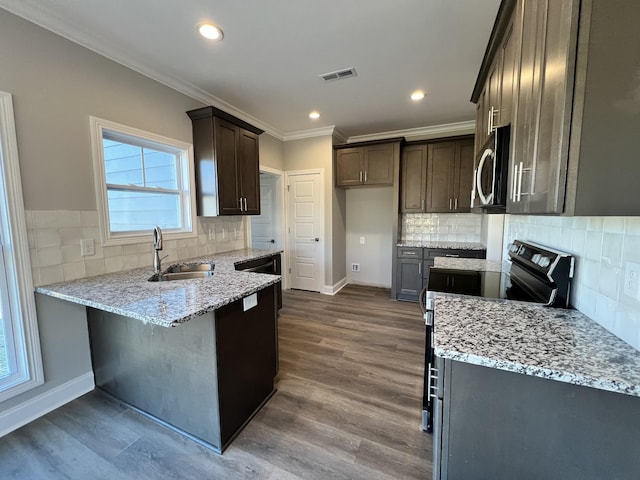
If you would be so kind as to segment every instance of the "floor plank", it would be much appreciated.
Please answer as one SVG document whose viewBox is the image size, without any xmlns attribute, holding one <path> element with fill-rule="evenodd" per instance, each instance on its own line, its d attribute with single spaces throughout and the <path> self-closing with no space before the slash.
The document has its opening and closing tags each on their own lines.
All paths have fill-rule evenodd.
<svg viewBox="0 0 640 480">
<path fill-rule="evenodd" d="M 278 391 L 222 455 L 218 455 L 95 392 L 90 393 L 0 439 L 0 477 L 20 479 L 97 478 L 140 479 L 255 479 L 266 480 L 327 479 L 356 480 L 426 479 L 431 477 L 431 438 L 419 429 L 423 375 L 424 329 L 417 304 L 391 301 L 387 289 L 348 285 L 335 296 L 299 291 L 285 291 L 279 320 L 280 370 L 277 380 Z"/>
</svg>

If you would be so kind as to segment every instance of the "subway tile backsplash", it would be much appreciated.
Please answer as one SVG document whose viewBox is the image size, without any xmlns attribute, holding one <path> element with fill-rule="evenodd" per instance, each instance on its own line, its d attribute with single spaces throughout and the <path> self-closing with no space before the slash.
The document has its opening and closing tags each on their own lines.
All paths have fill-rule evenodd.
<svg viewBox="0 0 640 480">
<path fill-rule="evenodd" d="M 575 276 L 572 285 L 571 304 L 576 308 L 637 349 L 640 349 L 640 290 L 631 291 L 628 284 L 632 266 L 640 263 L 640 217 L 571 217 L 521 216 L 507 215 L 505 222 L 504 246 L 515 239 L 528 240 L 573 254 L 576 258 Z"/>
<path fill-rule="evenodd" d="M 26 210 L 27 229 L 34 286 L 38 286 L 146 266 L 152 269 L 152 235 L 150 231 L 148 241 L 132 244 L 103 247 L 100 242 L 97 211 L 43 210 Z M 246 247 L 245 238 L 246 227 L 244 217 L 238 216 L 197 218 L 198 237 L 176 240 L 165 240 L 164 244 L 163 255 L 168 255 L 163 264 L 200 256 L 242 248 Z M 90 256 L 80 256 L 80 239 L 94 238 L 95 254 Z"/>
<path fill-rule="evenodd" d="M 427 213 L 402 213 L 401 241 L 444 241 L 477 242 L 481 242 L 481 228 L 482 216 L 477 214 L 449 214 Z"/>
</svg>

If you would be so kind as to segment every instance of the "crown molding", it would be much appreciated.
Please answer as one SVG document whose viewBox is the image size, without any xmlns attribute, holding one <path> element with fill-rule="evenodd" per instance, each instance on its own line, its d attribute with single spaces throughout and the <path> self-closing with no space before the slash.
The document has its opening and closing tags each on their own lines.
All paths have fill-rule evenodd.
<svg viewBox="0 0 640 480">
<path fill-rule="evenodd" d="M 24 19 L 113 61 L 181 93 L 201 102 L 205 105 L 210 105 L 221 109 L 263 130 L 270 135 L 282 141 L 285 133 L 243 111 L 221 99 L 190 83 L 176 78 L 140 64 L 121 52 L 109 47 L 107 41 L 97 36 L 94 32 L 82 31 L 82 27 L 72 24 L 53 10 L 43 5 L 41 1 L 23 0 L 21 2 L 7 6 L 3 5 L 3 8 Z"/>
<path fill-rule="evenodd" d="M 351 136 L 347 139 L 347 143 L 370 141 L 391 138 L 404 137 L 407 141 L 420 139 L 435 138 L 443 136 L 451 136 L 468 134 L 475 132 L 475 121 L 468 121 L 408 129 L 353 136 Z"/>
<path fill-rule="evenodd" d="M 335 126 L 331 125 L 331 126 L 317 128 L 287 133 L 284 134 L 282 139 L 284 142 L 289 141 L 317 137 L 330 135 L 334 135 L 335 131 L 336 131 Z"/>
</svg>

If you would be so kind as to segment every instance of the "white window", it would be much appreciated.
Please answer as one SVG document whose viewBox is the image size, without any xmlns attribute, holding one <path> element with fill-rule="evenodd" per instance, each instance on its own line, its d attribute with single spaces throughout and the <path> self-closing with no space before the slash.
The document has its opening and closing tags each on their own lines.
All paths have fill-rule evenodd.
<svg viewBox="0 0 640 480">
<path fill-rule="evenodd" d="M 0 92 L 0 402 L 24 392 L 44 382 L 35 306 L 21 185 L 12 101 L 11 94 Z"/>
<path fill-rule="evenodd" d="M 92 135 L 96 189 L 104 244 L 129 243 L 148 239 L 150 232 L 156 226 L 160 226 L 169 238 L 195 236 L 194 225 L 193 177 L 191 173 L 192 159 L 192 145 L 97 118 L 90 117 Z"/>
</svg>

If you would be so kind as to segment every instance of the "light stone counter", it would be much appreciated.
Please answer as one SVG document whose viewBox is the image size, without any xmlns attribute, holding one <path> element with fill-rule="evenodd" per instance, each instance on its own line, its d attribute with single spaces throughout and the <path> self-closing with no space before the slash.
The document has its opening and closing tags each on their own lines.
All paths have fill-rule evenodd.
<svg viewBox="0 0 640 480">
<path fill-rule="evenodd" d="M 446 257 L 435 257 L 433 268 L 440 268 L 454 270 L 484 271 L 489 272 L 495 272 L 508 271 L 509 265 L 503 265 L 503 262 L 481 259 L 456 258 Z"/>
<path fill-rule="evenodd" d="M 629 345 L 577 310 L 549 308 L 529 303 L 442 294 L 437 294 L 435 306 L 435 354 L 440 357 L 488 367 L 640 397 L 640 352 Z"/>
<path fill-rule="evenodd" d="M 254 273 L 235 271 L 235 265 L 245 261 L 267 257 L 280 252 L 270 250 L 242 249 L 178 262 L 166 265 L 165 269 L 173 265 L 184 263 L 215 263 L 214 273 L 211 277 L 159 282 L 148 282 L 153 273 L 151 267 L 146 267 L 55 284 L 37 287 L 36 292 L 71 302 L 133 318 L 148 323 L 166 327 L 171 327 L 245 297 L 281 280 L 279 275 Z"/>
<path fill-rule="evenodd" d="M 486 248 L 483 244 L 476 242 L 466 242 L 448 241 L 445 240 L 441 241 L 400 241 L 396 244 L 399 247 L 432 248 L 437 249 L 452 249 L 475 250 L 485 250 Z"/>
</svg>

